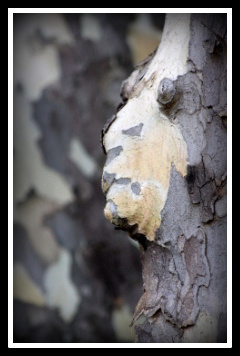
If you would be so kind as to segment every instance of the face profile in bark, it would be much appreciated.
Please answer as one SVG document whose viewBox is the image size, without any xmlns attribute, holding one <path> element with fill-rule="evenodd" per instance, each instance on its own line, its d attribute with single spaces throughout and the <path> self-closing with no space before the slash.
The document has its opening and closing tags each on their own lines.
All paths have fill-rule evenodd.
<svg viewBox="0 0 240 356">
<path fill-rule="evenodd" d="M 131 236 L 141 234 L 151 241 L 155 239 L 156 232 L 161 223 L 161 213 L 167 198 L 172 164 L 183 177 L 187 172 L 187 145 L 177 124 L 172 123 L 166 115 L 165 106 L 171 102 L 175 94 L 174 80 L 186 72 L 187 64 L 189 33 L 189 15 L 174 18 L 171 27 L 173 36 L 163 36 L 162 41 L 154 56 L 150 56 L 148 61 L 144 61 L 144 66 L 138 67 L 124 83 L 122 95 L 125 104 L 118 112 L 103 134 L 102 142 L 107 156 L 102 178 L 102 188 L 106 198 L 106 205 L 104 211 L 105 216 L 114 224 L 129 231 Z M 177 25 L 178 31 L 174 31 Z"/>
</svg>

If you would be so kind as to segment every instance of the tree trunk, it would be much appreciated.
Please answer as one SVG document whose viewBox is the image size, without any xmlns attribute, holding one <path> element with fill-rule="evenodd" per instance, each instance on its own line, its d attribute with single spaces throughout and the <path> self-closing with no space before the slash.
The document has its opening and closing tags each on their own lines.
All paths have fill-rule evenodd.
<svg viewBox="0 0 240 356">
<path fill-rule="evenodd" d="M 226 255 L 227 251 L 226 206 L 227 167 L 226 156 L 226 14 L 172 14 L 166 16 L 162 40 L 157 50 L 137 67 L 128 79 L 123 82 L 121 95 L 123 100 L 116 115 L 105 125 L 102 135 L 102 143 L 107 155 L 102 181 L 102 188 L 106 197 L 105 216 L 113 223 L 122 229 L 127 230 L 132 238 L 138 241 L 141 247 L 143 294 L 138 303 L 133 318 L 138 342 L 227 342 L 226 320 Z"/>
</svg>

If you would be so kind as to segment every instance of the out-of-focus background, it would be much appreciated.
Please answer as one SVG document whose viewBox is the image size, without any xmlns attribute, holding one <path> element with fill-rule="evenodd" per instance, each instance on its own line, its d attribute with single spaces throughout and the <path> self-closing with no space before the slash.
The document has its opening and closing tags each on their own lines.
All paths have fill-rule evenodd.
<svg viewBox="0 0 240 356">
<path fill-rule="evenodd" d="M 13 175 L 14 180 L 13 195 L 14 200 L 13 269 L 13 342 L 134 342 L 134 330 L 129 327 L 134 309 L 142 293 L 141 263 L 138 246 L 132 242 L 126 233 L 115 229 L 105 218 L 103 214 L 105 199 L 101 191 L 101 178 L 105 157 L 100 144 L 100 136 L 103 125 L 115 112 L 120 100 L 120 89 L 122 81 L 130 75 L 137 63 L 147 57 L 160 43 L 165 14 L 80 14 L 14 13 L 13 17 L 14 107 L 13 127 L 14 131 Z"/>
</svg>

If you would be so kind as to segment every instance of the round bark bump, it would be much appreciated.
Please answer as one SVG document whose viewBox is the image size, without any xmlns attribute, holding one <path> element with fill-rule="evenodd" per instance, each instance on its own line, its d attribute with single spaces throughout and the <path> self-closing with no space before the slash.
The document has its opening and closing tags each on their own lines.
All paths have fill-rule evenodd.
<svg viewBox="0 0 240 356">
<path fill-rule="evenodd" d="M 165 105 L 171 102 L 174 96 L 176 91 L 174 82 L 171 79 L 167 78 L 163 78 L 160 82 L 158 89 L 158 93 L 157 100 L 160 104 Z"/>
</svg>

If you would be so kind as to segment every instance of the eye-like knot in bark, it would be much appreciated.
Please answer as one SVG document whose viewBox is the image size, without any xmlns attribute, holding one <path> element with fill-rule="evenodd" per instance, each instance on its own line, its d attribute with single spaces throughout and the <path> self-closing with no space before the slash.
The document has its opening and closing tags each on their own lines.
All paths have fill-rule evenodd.
<svg viewBox="0 0 240 356">
<path fill-rule="evenodd" d="M 160 104 L 164 105 L 169 104 L 172 100 L 175 94 L 176 90 L 174 82 L 171 79 L 167 78 L 163 78 L 160 82 L 158 89 L 158 93 L 157 100 Z"/>
</svg>

